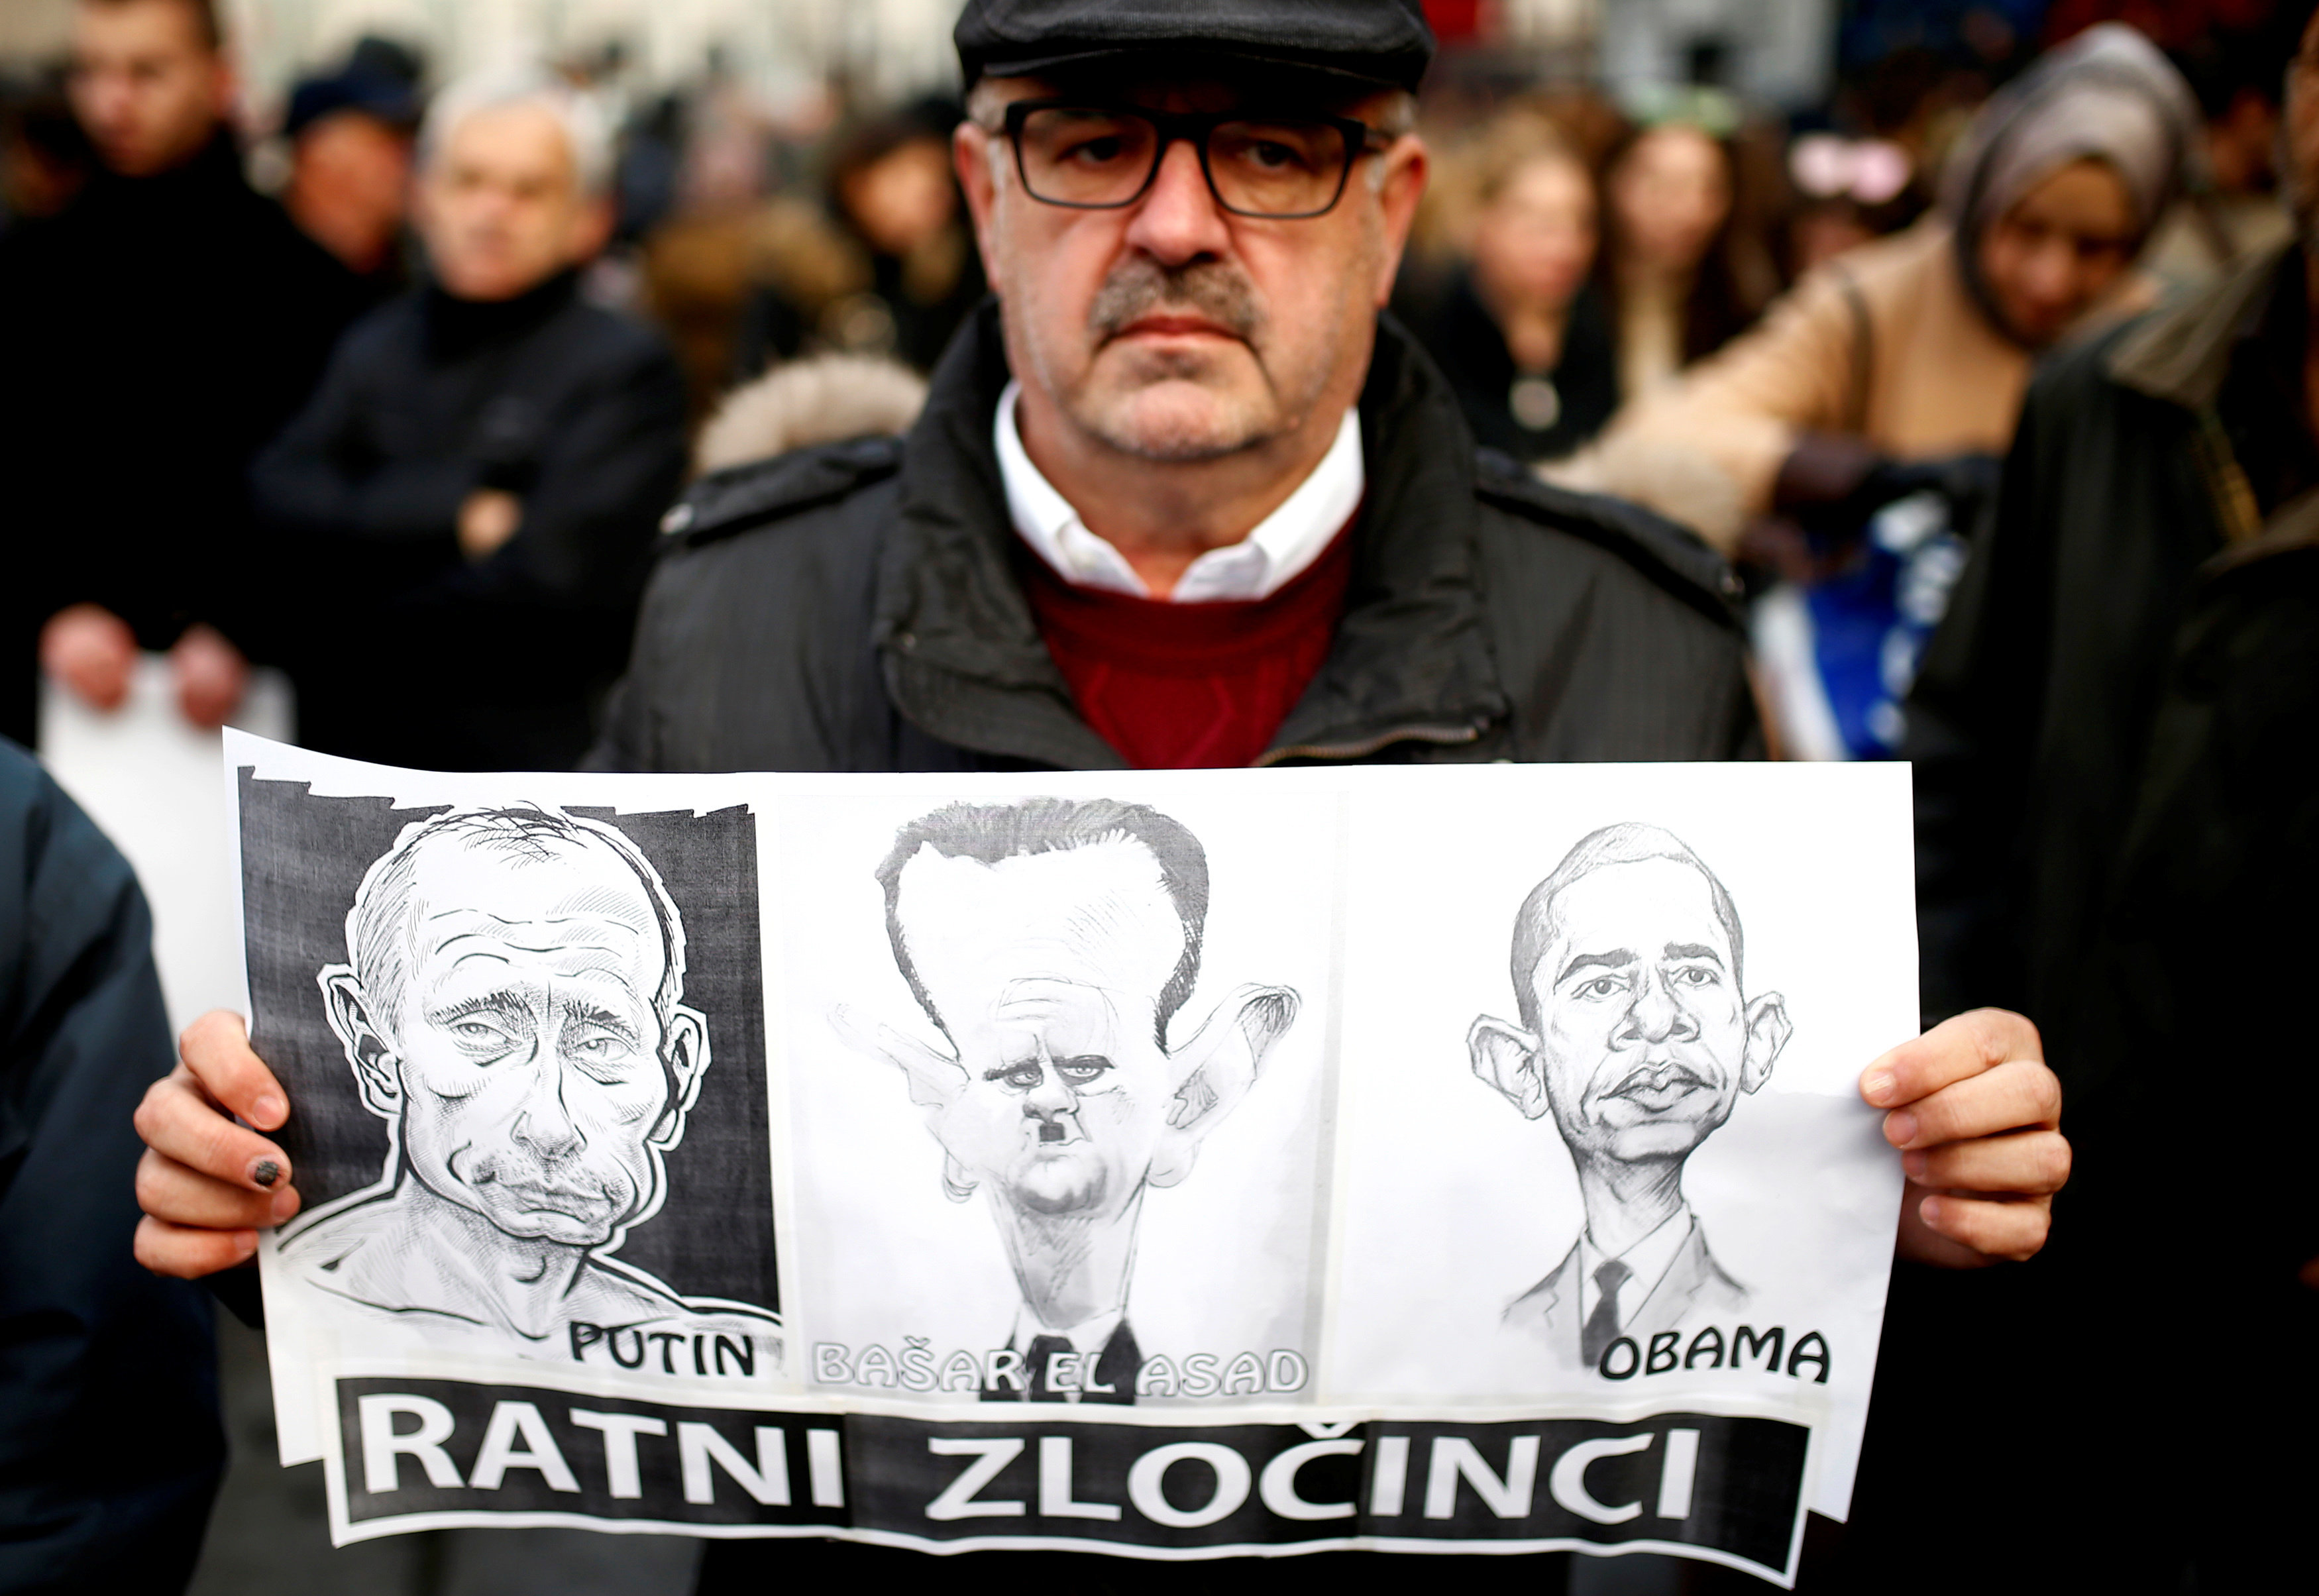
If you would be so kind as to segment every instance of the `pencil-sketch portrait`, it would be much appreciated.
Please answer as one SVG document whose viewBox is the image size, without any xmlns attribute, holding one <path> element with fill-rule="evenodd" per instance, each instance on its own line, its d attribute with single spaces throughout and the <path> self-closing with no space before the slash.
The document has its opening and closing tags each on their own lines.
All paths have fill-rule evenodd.
<svg viewBox="0 0 2319 1596">
<path fill-rule="evenodd" d="M 1037 799 L 950 806 L 904 825 L 875 874 L 884 891 L 888 937 L 898 969 L 942 1040 L 938 1045 L 841 1010 L 837 1021 L 856 1042 L 900 1069 L 942 1153 L 942 1185 L 953 1201 L 985 1190 L 1019 1290 L 1020 1308 L 1006 1345 L 1020 1357 L 1021 1379 L 984 1392 L 987 1400 L 1062 1398 L 1049 1375 L 1056 1355 L 1067 1355 L 1079 1401 L 1132 1402 L 1142 1356 L 1125 1317 L 1145 1193 L 1190 1177 L 1203 1141 L 1255 1085 L 1268 1051 L 1295 1021 L 1299 997 L 1285 986 L 1244 986 L 1199 1015 L 1182 1013 L 1199 979 L 1210 889 L 1205 852 L 1188 828 L 1147 806 L 1105 800 Z M 960 1327 L 992 1348 L 1004 1327 Z"/>
<path fill-rule="evenodd" d="M 320 1210 L 285 1240 L 284 1256 L 302 1280 L 374 1311 L 510 1333 L 553 1356 L 576 1356 L 606 1328 L 683 1321 L 681 1328 L 762 1329 L 775 1321 L 747 1305 L 687 1297 L 646 1272 L 606 1255 L 659 1209 L 667 1190 L 663 1159 L 677 1152 L 713 1056 L 710 1019 L 685 1004 L 686 933 L 675 903 L 650 859 L 618 828 L 548 807 L 458 807 L 410 825 L 365 874 L 345 922 L 347 960 L 317 972 L 326 1012 L 364 1106 L 391 1129 L 379 1183 Z"/>
<path fill-rule="evenodd" d="M 1511 966 L 1519 1023 L 1482 1015 L 1468 1031 L 1473 1070 L 1529 1120 L 1550 1119 L 1575 1165 L 1585 1222 L 1560 1265 L 1506 1309 L 1505 1329 L 1566 1366 L 1596 1368 L 1615 1340 L 1681 1329 L 1745 1307 L 1749 1293 L 1718 1264 L 1683 1191 L 1685 1162 L 1729 1117 L 1740 1096 L 1763 1087 L 1791 1032 L 1783 998 L 1773 991 L 1746 996 L 1742 925 L 1730 893 L 1681 840 L 1654 826 L 1627 823 L 1585 836 L 1523 903 L 1514 925 Z"/>
</svg>

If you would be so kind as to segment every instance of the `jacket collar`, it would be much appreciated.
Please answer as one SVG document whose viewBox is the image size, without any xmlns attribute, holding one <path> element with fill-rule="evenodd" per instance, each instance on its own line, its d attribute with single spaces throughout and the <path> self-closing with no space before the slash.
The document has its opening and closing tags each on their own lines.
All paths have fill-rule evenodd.
<svg viewBox="0 0 2319 1596">
<path fill-rule="evenodd" d="M 1009 376 L 995 301 L 962 329 L 934 372 L 926 407 L 907 440 L 897 525 L 880 554 L 872 630 L 896 708 L 929 735 L 987 754 L 1070 769 L 1120 769 L 1122 758 L 1078 717 L 1011 566 L 1013 538 L 991 434 L 996 405 Z M 1394 741 L 1467 742 L 1506 709 L 1487 645 L 1476 574 L 1474 445 L 1441 377 L 1391 319 L 1383 319 L 1360 407 L 1370 490 L 1355 532 L 1355 565 L 1346 614 L 1323 666 L 1260 763 L 1295 757 L 1358 757 Z"/>
<path fill-rule="evenodd" d="M 2187 294 L 2146 316 L 2121 337 L 2107 356 L 2106 366 L 2112 378 L 2129 389 L 2196 410 L 2208 410 L 2215 403 L 2226 378 L 2236 345 L 2258 327 L 2282 270 L 2299 269 L 2304 257 L 2291 241 L 2258 253 L 2210 291 Z"/>
</svg>

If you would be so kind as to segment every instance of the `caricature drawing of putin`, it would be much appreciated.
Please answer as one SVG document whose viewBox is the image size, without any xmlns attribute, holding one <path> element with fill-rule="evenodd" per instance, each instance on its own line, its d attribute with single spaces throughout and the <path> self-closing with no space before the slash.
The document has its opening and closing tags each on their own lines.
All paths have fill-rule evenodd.
<svg viewBox="0 0 2319 1596">
<path fill-rule="evenodd" d="M 1172 818 L 1143 806 L 1105 800 L 1038 799 L 951 806 L 904 826 L 877 874 L 886 894 L 888 933 L 898 967 L 946 1045 L 937 1047 L 841 1010 L 836 1020 L 859 1045 L 902 1069 L 943 1155 L 943 1187 L 958 1202 L 985 1188 L 1022 1297 L 1010 1342 L 1021 1375 L 984 1393 L 986 1398 L 1132 1402 L 1142 1355 L 1125 1317 L 1143 1195 L 1187 1178 L 1204 1138 L 1237 1105 L 1298 1009 L 1297 994 L 1282 987 L 1244 987 L 1222 1001 L 1186 1041 L 1170 1025 L 1197 982 L 1209 888 L 1205 855 L 1196 836 Z"/>
<path fill-rule="evenodd" d="M 1473 1070 L 1533 1121 L 1550 1114 L 1575 1162 L 1585 1226 L 1561 1264 L 1505 1311 L 1506 1330 L 1542 1345 L 1564 1366 L 1596 1368 L 1618 1338 L 1643 1339 L 1746 1305 L 1748 1292 L 1719 1266 L 1682 1190 L 1685 1161 L 1729 1116 L 1739 1096 L 1763 1087 L 1791 1031 L 1779 994 L 1743 995 L 1743 936 L 1736 906 L 1720 882 L 1683 842 L 1657 827 L 1630 824 L 1602 828 L 1582 840 L 1525 901 L 1516 920 L 1511 964 L 1520 1023 L 1480 1016 L 1467 1033 Z"/>
<path fill-rule="evenodd" d="M 659 1209 L 666 1189 L 663 1159 L 679 1144 L 710 1059 L 707 1019 L 681 1001 L 686 952 L 681 921 L 660 876 L 631 840 L 613 827 L 545 807 L 456 809 L 411 825 L 365 874 L 346 924 L 349 961 L 318 973 L 326 1008 L 366 1108 L 393 1127 L 381 1182 L 321 1210 L 284 1240 L 284 1256 L 302 1279 L 372 1310 L 446 1327 L 480 1327 L 548 1357 L 577 1344 L 569 1326 L 765 1331 L 778 1321 L 748 1305 L 684 1297 L 645 1272 L 604 1255 Z"/>
</svg>

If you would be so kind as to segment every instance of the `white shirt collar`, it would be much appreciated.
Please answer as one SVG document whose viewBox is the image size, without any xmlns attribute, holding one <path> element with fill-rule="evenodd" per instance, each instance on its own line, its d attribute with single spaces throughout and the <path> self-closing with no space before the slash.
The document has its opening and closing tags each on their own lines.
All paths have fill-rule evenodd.
<svg viewBox="0 0 2319 1596">
<path fill-rule="evenodd" d="M 1034 1337 L 1059 1335 L 1069 1342 L 1073 1350 L 1085 1355 L 1099 1355 L 1123 1320 L 1124 1308 L 1105 1312 L 1069 1327 L 1050 1327 L 1041 1322 L 1027 1303 L 1019 1308 L 1012 1341 L 1016 1350 L 1027 1357 Z"/>
<path fill-rule="evenodd" d="M 1169 597 L 1178 603 L 1259 600 L 1270 596 L 1310 566 L 1352 516 L 1365 491 L 1365 464 L 1356 409 L 1348 408 L 1332 445 L 1304 481 L 1241 543 L 1203 554 L 1191 564 Z M 998 401 L 994 424 L 996 450 L 1014 528 L 1057 574 L 1074 585 L 1149 598 L 1150 591 L 1114 545 L 1088 530 L 1075 510 L 1034 466 L 1022 445 L 1016 420 L 1019 383 L 1010 382 Z"/>
<path fill-rule="evenodd" d="M 1620 1286 L 1615 1314 L 1622 1329 L 1630 1323 L 1667 1273 L 1692 1228 L 1692 1217 L 1686 1204 L 1620 1255 L 1608 1255 L 1594 1246 L 1590 1232 L 1582 1231 L 1579 1245 L 1581 1266 L 1581 1323 L 1590 1317 L 1601 1292 L 1595 1278 L 1597 1269 L 1611 1256 L 1616 1256 L 1631 1272 Z"/>
</svg>

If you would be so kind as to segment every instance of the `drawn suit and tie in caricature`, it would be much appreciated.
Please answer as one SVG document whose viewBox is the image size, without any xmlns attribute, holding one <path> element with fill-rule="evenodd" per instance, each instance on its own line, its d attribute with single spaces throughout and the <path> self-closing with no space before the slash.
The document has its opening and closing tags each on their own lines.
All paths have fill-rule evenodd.
<svg viewBox="0 0 2319 1596">
<path fill-rule="evenodd" d="M 663 1344 L 650 1368 L 696 1374 L 673 1344 L 721 1336 L 753 1361 L 755 1342 L 778 1345 L 779 1319 L 745 1303 L 685 1296 L 644 1270 L 606 1255 L 659 1209 L 666 1191 L 663 1157 L 677 1149 L 711 1057 L 707 1017 L 682 1003 L 686 938 L 676 906 L 651 861 L 617 828 L 546 807 L 458 808 L 411 825 L 365 875 L 347 919 L 347 962 L 318 972 L 323 1000 L 365 1106 L 393 1130 L 379 1182 L 305 1216 L 284 1235 L 283 1257 L 297 1278 L 367 1312 L 472 1337 L 523 1355 L 579 1358 L 592 1340 L 633 1348 L 636 1367 L 652 1337 Z"/>
<path fill-rule="evenodd" d="M 1613 1343 L 1704 1323 L 1746 1308 L 1750 1292 L 1718 1264 L 1682 1190 L 1685 1160 L 1728 1118 L 1739 1096 L 1763 1087 L 1791 1031 L 1779 994 L 1743 995 L 1743 936 L 1736 906 L 1719 880 L 1683 842 L 1656 827 L 1629 824 L 1602 828 L 1582 840 L 1525 901 L 1517 917 L 1511 960 L 1520 1023 L 1483 1015 L 1468 1031 L 1473 1070 L 1533 1121 L 1550 1115 L 1575 1163 L 1586 1224 L 1561 1264 L 1505 1310 L 1504 1330 L 1522 1344 L 1541 1347 L 1562 1366 L 1597 1369 Z"/>
<path fill-rule="evenodd" d="M 1126 1319 L 1140 1217 L 1147 1189 L 1176 1186 L 1189 1175 L 1203 1141 L 1253 1086 L 1268 1050 L 1294 1022 L 1300 999 L 1286 987 L 1242 987 L 1218 1004 L 1186 1040 L 1172 1024 L 1198 980 L 1210 885 L 1205 850 L 1183 825 L 1147 807 L 1107 800 L 1038 799 L 948 807 L 904 826 L 879 871 L 895 963 L 944 1042 L 938 1047 L 842 1009 L 833 1018 L 856 1045 L 901 1069 L 943 1153 L 944 1190 L 961 1203 L 984 1186 L 1021 1295 L 1008 1348 L 1019 1357 L 1019 1377 L 986 1387 L 983 1398 L 1132 1402 L 1143 1354 Z"/>
</svg>

